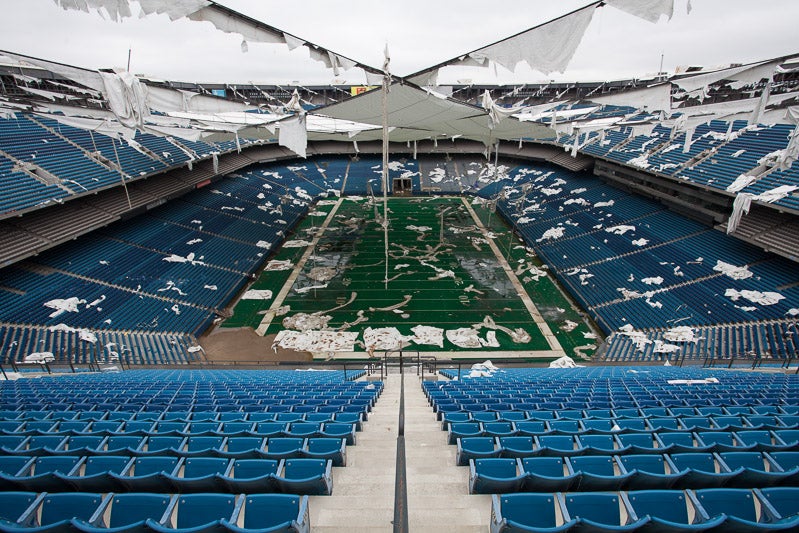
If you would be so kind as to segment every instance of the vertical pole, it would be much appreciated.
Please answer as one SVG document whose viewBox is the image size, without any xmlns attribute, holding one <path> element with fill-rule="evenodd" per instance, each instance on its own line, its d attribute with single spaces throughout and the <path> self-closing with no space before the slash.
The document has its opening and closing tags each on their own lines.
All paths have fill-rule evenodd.
<svg viewBox="0 0 799 533">
<path fill-rule="evenodd" d="M 382 100 L 382 177 L 383 199 L 383 218 L 382 222 L 384 233 L 385 274 L 384 279 L 385 288 L 388 289 L 388 223 L 387 202 L 388 180 L 389 144 L 388 112 L 387 107 L 388 105 L 387 98 L 390 82 L 390 76 L 388 68 L 389 62 L 388 50 L 386 45 L 385 53 Z"/>
</svg>

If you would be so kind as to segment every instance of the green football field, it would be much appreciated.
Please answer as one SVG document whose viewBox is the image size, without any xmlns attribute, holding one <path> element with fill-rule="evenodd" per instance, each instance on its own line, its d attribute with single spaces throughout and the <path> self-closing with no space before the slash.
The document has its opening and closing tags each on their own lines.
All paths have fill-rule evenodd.
<svg viewBox="0 0 799 533">
<path fill-rule="evenodd" d="M 540 262 L 511 233 L 507 225 L 495 214 L 460 197 L 412 197 L 388 199 L 388 247 L 381 224 L 383 203 L 357 197 L 319 203 L 288 238 L 252 287 L 265 299 L 241 299 L 235 307 L 233 316 L 223 323 L 223 327 L 251 327 L 263 334 L 276 334 L 284 329 L 297 330 L 307 329 L 357 333 L 363 342 L 363 333 L 381 328 L 394 328 L 409 340 L 421 325 L 436 329 L 440 337 L 404 341 L 404 345 L 423 352 L 513 352 L 521 355 L 562 349 L 574 357 L 574 347 L 596 343 L 584 336 L 589 330 L 547 275 L 541 275 Z M 592 349 L 580 349 L 580 353 L 591 355 Z M 354 350 L 363 351 L 367 348 L 359 343 Z"/>
</svg>

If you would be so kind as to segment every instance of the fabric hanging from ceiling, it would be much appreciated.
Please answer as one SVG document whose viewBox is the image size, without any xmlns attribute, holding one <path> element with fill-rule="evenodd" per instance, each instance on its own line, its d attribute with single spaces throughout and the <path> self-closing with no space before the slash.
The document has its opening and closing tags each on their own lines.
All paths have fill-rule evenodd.
<svg viewBox="0 0 799 533">
<path fill-rule="evenodd" d="M 148 125 L 143 127 L 143 131 L 160 136 L 175 137 L 191 141 L 199 141 L 202 137 L 202 133 L 200 130 L 192 128 L 179 128 L 166 126 Z"/>
<path fill-rule="evenodd" d="M 144 126 L 145 119 L 150 115 L 146 94 L 146 86 L 140 83 L 139 79 L 127 71 L 119 70 L 112 73 L 104 72 L 99 73 L 103 81 L 104 87 L 103 91 L 110 109 L 122 125 L 132 128 Z"/>
<path fill-rule="evenodd" d="M 92 9 L 100 13 L 104 11 L 107 17 L 115 22 L 119 22 L 124 19 L 132 16 L 129 4 L 127 0 L 54 0 L 55 4 L 66 10 L 77 10 L 89 13 Z"/>
<path fill-rule="evenodd" d="M 56 74 L 102 93 L 104 89 L 104 84 L 98 72 L 53 62 L 9 52 L 3 52 L 8 57 L 26 63 L 38 66 Z"/>
<path fill-rule="evenodd" d="M 205 0 L 136 0 L 141 8 L 140 17 L 152 14 L 165 14 L 173 21 L 180 19 L 203 8 L 211 5 L 211 1 Z M 129 0 L 54 0 L 55 4 L 66 10 L 76 10 L 87 12 L 94 10 L 101 14 L 105 13 L 107 17 L 118 23 L 123 19 L 132 17 Z"/>
<path fill-rule="evenodd" d="M 760 96 L 752 112 L 752 115 L 750 121 L 751 124 L 756 124 L 760 123 L 761 119 L 768 104 L 773 81 L 770 77 L 762 91 Z"/>
<path fill-rule="evenodd" d="M 138 0 L 142 11 L 141 17 L 152 14 L 166 14 L 172 22 L 196 12 L 212 4 L 207 0 Z"/>
<path fill-rule="evenodd" d="M 749 193 L 739 193 L 736 197 L 733 204 L 733 210 L 728 220 L 726 232 L 729 234 L 735 231 L 739 225 L 742 216 L 749 213 L 750 208 L 753 197 L 753 195 Z"/>
<path fill-rule="evenodd" d="M 757 162 L 771 167 L 775 167 L 779 170 L 788 170 L 799 157 L 799 125 L 794 130 L 791 136 L 788 144 L 785 149 L 779 150 L 766 155 Z"/>
<path fill-rule="evenodd" d="M 606 4 L 620 10 L 645 20 L 652 23 L 657 23 L 662 15 L 666 15 L 669 20 L 672 18 L 674 10 L 674 0 L 606 0 Z"/>
<path fill-rule="evenodd" d="M 477 50 L 469 54 L 470 58 L 481 64 L 486 60 L 490 60 L 514 72 L 518 63 L 525 62 L 531 67 L 545 74 L 556 72 L 564 72 L 579 45 L 586 30 L 592 19 L 596 5 L 592 5 L 517 35 Z"/>
<path fill-rule="evenodd" d="M 16 86 L 22 90 L 31 94 L 37 95 L 47 99 L 51 101 L 55 101 L 56 99 L 65 100 L 77 100 L 82 98 L 73 95 L 69 95 L 61 93 L 45 90 L 28 87 L 21 85 Z"/>
<path fill-rule="evenodd" d="M 499 139 L 540 138 L 550 138 L 552 133 L 549 128 L 541 124 L 527 122 L 523 123 L 512 117 L 502 121 L 493 131 L 488 129 L 488 113 L 481 109 L 407 84 L 393 83 L 387 97 L 389 124 L 395 127 L 390 136 L 392 142 L 429 138 L 461 136 L 489 144 Z M 376 89 L 356 97 L 316 110 L 313 114 L 378 126 L 382 126 L 382 89 Z"/>
<path fill-rule="evenodd" d="M 279 123 L 279 134 L 278 141 L 279 145 L 286 147 L 302 158 L 306 158 L 306 153 L 308 136 L 306 127 L 305 116 L 301 114 L 293 118 L 284 120 Z"/>
<path fill-rule="evenodd" d="M 190 20 L 201 22 L 205 21 L 210 23 L 219 30 L 226 33 L 238 34 L 245 40 L 249 42 L 272 43 L 281 44 L 287 42 L 283 37 L 282 32 L 271 31 L 265 28 L 259 27 L 241 18 L 233 16 L 229 13 L 217 9 L 213 6 L 209 6 L 187 15 Z"/>
<path fill-rule="evenodd" d="M 116 138 L 120 137 L 129 138 L 133 138 L 135 134 L 135 129 L 124 127 L 115 120 L 111 119 L 101 119 L 59 115 L 61 114 L 41 113 L 35 113 L 39 116 L 56 121 L 62 124 L 76 128 L 87 130 L 104 135 Z"/>
<path fill-rule="evenodd" d="M 589 101 L 599 104 L 607 105 L 628 106 L 649 112 L 660 111 L 670 112 L 671 108 L 671 86 L 668 82 L 649 87 L 619 92 L 604 96 L 591 96 Z"/>
<path fill-rule="evenodd" d="M 202 95 L 188 91 L 178 90 L 152 86 L 147 86 L 147 101 L 150 108 L 163 113 L 174 112 L 187 112 L 215 114 L 219 113 L 249 111 L 258 109 L 257 107 L 216 97 Z"/>
<path fill-rule="evenodd" d="M 707 73 L 672 80 L 673 84 L 690 93 L 705 88 L 714 83 L 723 80 L 729 80 L 729 84 L 731 88 L 736 90 L 748 85 L 752 85 L 757 83 L 764 79 L 769 79 L 781 62 L 780 60 L 773 60 L 745 66 L 723 69 Z"/>
</svg>

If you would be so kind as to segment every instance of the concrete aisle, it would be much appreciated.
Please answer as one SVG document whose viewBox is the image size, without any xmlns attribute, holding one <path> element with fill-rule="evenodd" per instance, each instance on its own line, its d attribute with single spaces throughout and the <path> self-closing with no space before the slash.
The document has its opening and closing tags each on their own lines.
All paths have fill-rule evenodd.
<svg viewBox="0 0 799 533">
<path fill-rule="evenodd" d="M 442 428 L 421 388 L 419 377 L 412 372 L 405 375 L 405 393 L 407 477 L 408 488 L 409 532 L 416 533 L 450 531 L 459 533 L 482 532 L 488 531 L 490 520 L 491 497 L 486 495 L 469 495 L 468 490 L 469 468 L 456 466 L 456 447 L 447 444 L 447 433 Z"/>
<path fill-rule="evenodd" d="M 405 423 L 409 528 L 410 533 L 439 532 L 443 530 L 464 533 L 487 531 L 490 521 L 491 496 L 468 494 L 468 468 L 455 466 L 455 446 L 447 445 L 447 437 L 422 391 L 419 379 L 412 370 L 405 375 Z M 310 497 L 311 531 L 328 533 L 391 532 L 393 527 L 396 453 L 400 389 L 400 374 L 390 374 L 386 380 L 384 390 L 362 431 L 357 434 L 357 445 L 347 447 L 348 458 L 347 467 L 333 469 L 333 496 Z"/>
<path fill-rule="evenodd" d="M 391 374 L 386 379 L 384 389 L 361 432 L 357 433 L 355 446 L 347 446 L 347 467 L 333 467 L 333 495 L 310 497 L 310 519 L 312 532 L 347 533 L 391 532 L 393 528 L 396 444 L 398 425 L 400 390 L 400 374 Z"/>
</svg>

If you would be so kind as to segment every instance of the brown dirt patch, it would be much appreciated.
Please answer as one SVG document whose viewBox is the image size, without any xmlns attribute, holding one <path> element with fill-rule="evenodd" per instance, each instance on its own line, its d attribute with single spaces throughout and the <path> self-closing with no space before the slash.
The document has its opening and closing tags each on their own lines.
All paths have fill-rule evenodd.
<svg viewBox="0 0 799 533">
<path fill-rule="evenodd" d="M 276 352 L 272 347 L 275 335 L 271 335 L 263 337 L 256 334 L 252 328 L 246 327 L 242 328 L 218 328 L 208 335 L 198 339 L 205 352 L 207 361 L 211 363 L 239 363 L 243 364 L 252 363 L 292 361 L 311 361 L 313 356 L 308 352 L 301 352 L 277 348 Z"/>
</svg>

